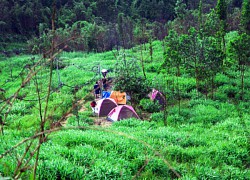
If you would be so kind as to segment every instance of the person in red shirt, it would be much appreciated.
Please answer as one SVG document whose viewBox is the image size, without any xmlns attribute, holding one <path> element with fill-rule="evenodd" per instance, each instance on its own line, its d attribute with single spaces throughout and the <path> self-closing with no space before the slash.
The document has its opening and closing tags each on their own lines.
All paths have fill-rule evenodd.
<svg viewBox="0 0 250 180">
<path fill-rule="evenodd" d="M 90 105 L 92 109 L 93 113 L 95 112 L 96 102 L 94 101 L 93 100 L 90 104 Z"/>
</svg>

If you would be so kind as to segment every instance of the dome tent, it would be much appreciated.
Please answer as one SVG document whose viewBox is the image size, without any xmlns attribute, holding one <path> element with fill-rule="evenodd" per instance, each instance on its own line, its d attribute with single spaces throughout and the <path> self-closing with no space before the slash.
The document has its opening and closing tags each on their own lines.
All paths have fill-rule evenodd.
<svg viewBox="0 0 250 180">
<path fill-rule="evenodd" d="M 127 97 L 126 92 L 114 91 L 112 91 L 110 95 L 110 99 L 111 98 L 115 100 L 117 104 L 124 105 L 125 105 L 127 100 L 126 97 L 126 95 Z"/>
<path fill-rule="evenodd" d="M 123 119 L 134 118 L 140 119 L 139 117 L 132 106 L 126 105 L 120 105 L 111 110 L 109 114 L 108 115 L 107 119 L 111 121 L 118 121 Z"/>
<path fill-rule="evenodd" d="M 154 88 L 149 96 L 152 101 L 158 101 L 161 106 L 163 107 L 164 106 L 166 101 L 165 98 L 161 92 L 155 89 Z"/>
<path fill-rule="evenodd" d="M 100 116 L 107 116 L 112 109 L 118 106 L 116 102 L 113 99 L 109 98 L 104 98 L 106 99 L 102 99 L 98 101 L 97 100 L 97 104 L 95 108 L 95 113 L 97 113 L 99 117 Z"/>
</svg>

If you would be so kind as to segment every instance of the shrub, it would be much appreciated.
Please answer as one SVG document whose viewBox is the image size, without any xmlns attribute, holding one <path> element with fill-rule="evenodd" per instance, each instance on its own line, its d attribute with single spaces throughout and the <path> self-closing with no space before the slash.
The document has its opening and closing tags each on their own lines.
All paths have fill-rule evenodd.
<svg viewBox="0 0 250 180">
<path fill-rule="evenodd" d="M 78 121 L 79 123 L 79 125 L 84 126 L 92 125 L 94 124 L 94 120 L 87 116 L 83 114 L 79 114 L 78 119 L 77 118 L 76 116 L 72 116 L 69 118 L 68 119 L 68 124 L 72 126 L 78 126 Z"/>
<path fill-rule="evenodd" d="M 155 113 L 151 114 L 150 119 L 150 120 L 155 122 L 159 122 L 163 121 L 164 117 L 163 113 L 159 112 L 157 113 Z"/>
<path fill-rule="evenodd" d="M 86 95 L 84 99 L 86 101 L 91 101 L 95 98 L 94 97 L 93 93 L 90 93 Z"/>
<path fill-rule="evenodd" d="M 239 89 L 235 86 L 229 85 L 226 85 L 219 87 L 217 91 L 217 93 L 226 94 L 228 98 L 235 98 L 237 93 L 239 92 Z"/>
<path fill-rule="evenodd" d="M 90 118 L 88 114 L 80 114 L 79 117 L 82 123 L 83 122 L 87 124 L 92 125 L 94 124 L 94 120 Z"/>
<path fill-rule="evenodd" d="M 214 124 L 218 122 L 223 121 L 226 117 L 226 115 L 224 115 L 217 109 L 213 106 L 209 105 L 204 105 L 200 104 L 202 105 L 198 105 L 192 109 L 192 116 L 189 121 L 189 122 L 194 123 L 199 123 L 210 124 Z"/>
<path fill-rule="evenodd" d="M 196 83 L 194 78 L 179 78 L 180 87 L 183 91 L 188 93 L 191 92 L 191 91 L 196 89 Z"/>
<path fill-rule="evenodd" d="M 206 99 L 200 98 L 198 99 L 193 99 L 189 101 L 189 108 L 192 108 L 198 105 L 209 105 L 213 106 L 217 108 L 219 107 L 219 103 L 218 101 L 214 101 L 210 99 Z"/>
<path fill-rule="evenodd" d="M 214 95 L 214 100 L 218 100 L 222 102 L 226 102 L 228 99 L 227 94 L 219 92 L 216 92 Z"/>
<path fill-rule="evenodd" d="M 152 101 L 149 99 L 143 99 L 141 100 L 140 101 L 140 105 L 143 109 L 144 110 L 151 113 L 158 112 L 160 111 L 161 107 L 161 106 L 158 101 Z"/>
<path fill-rule="evenodd" d="M 25 102 L 24 101 L 20 101 L 20 102 L 15 103 L 12 108 L 11 113 L 15 114 L 19 114 L 24 115 L 28 113 L 29 113 L 29 108 L 25 107 L 27 106 Z"/>
<path fill-rule="evenodd" d="M 217 87 L 220 86 L 227 84 L 228 84 L 229 80 L 229 77 L 224 74 L 218 73 L 220 74 L 217 74 L 214 80 L 214 82 Z"/>
<path fill-rule="evenodd" d="M 168 178 L 166 177 L 170 178 L 170 174 L 168 170 L 169 170 L 169 169 L 166 164 L 164 164 L 163 160 L 154 158 L 155 159 L 151 159 L 148 164 L 145 168 L 146 171 L 149 170 L 155 175 L 160 177 L 164 177 Z"/>
<path fill-rule="evenodd" d="M 174 107 L 169 110 L 168 122 L 174 124 L 184 123 L 189 120 L 191 116 L 191 112 L 189 108 L 188 109 L 186 108 L 182 108 L 179 114 L 179 109 L 178 107 Z"/>
<path fill-rule="evenodd" d="M 173 124 L 173 125 L 176 124 L 185 122 L 185 121 L 184 117 L 178 114 L 172 114 L 174 115 L 169 115 L 168 118 L 168 123 Z"/>
<path fill-rule="evenodd" d="M 201 179 L 220 179 L 222 178 L 217 170 L 212 168 L 213 167 L 210 167 L 204 166 L 200 164 L 196 164 L 194 168 L 195 168 L 195 172 L 194 176 L 197 177 L 199 177 Z"/>
<path fill-rule="evenodd" d="M 219 165 L 224 164 L 231 165 L 235 167 L 239 167 L 239 168 L 243 166 L 243 162 L 248 159 L 248 154 L 247 149 L 237 146 L 238 145 L 233 142 L 228 142 L 222 141 L 209 148 L 209 151 L 208 151 L 211 157 L 213 157 L 215 164 Z"/>
<path fill-rule="evenodd" d="M 159 68 L 158 66 L 154 64 L 155 65 L 149 65 L 146 70 L 148 71 L 146 72 L 157 72 Z"/>
<path fill-rule="evenodd" d="M 38 170 L 38 175 L 39 179 L 46 179 L 50 180 L 63 179 L 81 179 L 84 177 L 85 173 L 85 168 L 77 166 L 72 166 L 74 165 L 70 162 L 64 159 L 60 158 L 57 158 L 52 161 L 42 161 L 39 163 Z"/>
</svg>

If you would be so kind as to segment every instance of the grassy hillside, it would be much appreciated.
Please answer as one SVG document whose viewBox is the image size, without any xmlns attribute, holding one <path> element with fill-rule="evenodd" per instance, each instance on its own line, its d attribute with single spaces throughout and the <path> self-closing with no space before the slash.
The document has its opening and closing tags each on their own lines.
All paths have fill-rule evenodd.
<svg viewBox="0 0 250 180">
<path fill-rule="evenodd" d="M 203 94 L 197 95 L 195 88 L 195 79 L 187 74 L 177 79 L 182 89 L 180 108 L 180 113 L 178 103 L 171 93 L 167 94 L 169 104 L 167 110 L 167 127 L 163 122 L 163 112 L 150 113 L 139 107 L 135 109 L 140 115 L 147 114 L 143 120 L 130 119 L 116 122 L 109 126 L 102 126 L 94 125 L 94 119 L 99 120 L 93 116 L 89 104 L 93 97 L 91 91 L 95 81 L 101 77 L 97 72 L 97 66 L 110 70 L 109 76 L 114 77 L 115 64 L 124 56 L 123 52 L 114 51 L 102 53 L 62 52 L 58 55 L 57 60 L 54 64 L 51 89 L 47 115 L 48 119 L 45 128 L 50 134 L 41 146 L 36 179 L 173 179 L 179 177 L 183 179 L 250 179 L 250 158 L 249 154 L 250 148 L 249 130 L 250 126 L 249 90 L 250 86 L 250 73 L 248 68 L 245 75 L 245 101 L 237 100 L 240 89 L 240 83 L 239 72 L 232 69 L 217 74 L 215 78 L 216 88 L 213 100 Z M 32 178 L 35 161 L 34 151 L 37 147 L 39 136 L 31 137 L 40 131 L 40 117 L 38 100 L 40 95 L 42 113 L 46 105 L 47 88 L 49 83 L 49 65 L 42 60 L 36 69 L 42 67 L 41 71 L 31 78 L 29 83 L 21 88 L 20 92 L 10 111 L 7 110 L 12 105 L 5 102 L 21 87 L 22 80 L 28 75 L 29 69 L 24 67 L 28 64 L 32 65 L 39 61 L 40 56 L 20 55 L 7 58 L 1 57 L 0 65 L 1 69 L 0 87 L 6 91 L 1 93 L 1 115 L 6 124 L 0 137 L 0 177 L 8 177 L 19 176 L 23 179 Z M 161 41 L 154 41 L 153 46 L 153 59 L 151 63 L 148 45 L 144 47 L 141 56 L 141 48 L 137 47 L 125 51 L 127 59 L 135 59 L 141 67 L 141 60 L 144 60 L 147 79 L 151 82 L 159 80 L 164 84 L 168 80 L 173 80 L 174 76 L 161 74 L 159 69 L 163 61 L 163 50 Z M 67 124 L 62 128 L 51 129 L 52 125 L 71 109 L 73 104 L 83 98 L 83 103 L 71 111 L 73 115 L 67 119 Z M 19 142 L 23 143 L 7 154 L 3 154 Z M 80 112 L 76 111 L 83 106 L 85 110 Z M 141 68 L 137 72 L 142 76 Z M 75 91 L 76 87 L 80 87 L 79 91 Z M 39 95 L 35 89 L 39 88 Z"/>
</svg>

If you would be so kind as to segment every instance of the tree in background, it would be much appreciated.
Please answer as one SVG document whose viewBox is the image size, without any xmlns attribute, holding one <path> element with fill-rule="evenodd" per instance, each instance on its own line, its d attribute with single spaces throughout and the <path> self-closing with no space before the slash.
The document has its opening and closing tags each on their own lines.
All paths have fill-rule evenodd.
<svg viewBox="0 0 250 180">
<path fill-rule="evenodd" d="M 0 10 L 0 15 L 1 19 L 0 20 L 0 32 L 2 32 L 1 34 L 7 31 L 8 31 L 9 27 L 10 29 L 11 24 L 8 22 L 11 20 L 10 7 L 8 7 L 8 3 L 10 3 L 6 0 L 1 0 L 0 6 L 1 12 Z"/>
<path fill-rule="evenodd" d="M 194 75 L 196 82 L 196 84 L 197 96 L 200 88 L 200 84 L 201 76 L 202 73 L 200 69 L 200 57 L 201 50 L 200 52 L 201 42 L 199 38 L 198 39 L 198 34 L 196 30 L 192 27 L 189 31 L 189 35 L 184 39 L 186 43 L 185 42 L 185 46 L 183 43 L 183 48 L 185 48 L 185 66 L 187 70 L 187 71 L 191 73 L 191 75 Z"/>
<path fill-rule="evenodd" d="M 126 59 L 122 58 L 118 59 L 116 64 L 115 67 L 115 90 L 128 93 L 131 97 L 131 101 L 132 105 L 137 106 L 142 98 L 146 97 L 149 91 L 149 87 L 150 85 L 140 74 L 141 68 L 139 67 L 136 59 Z"/>
<path fill-rule="evenodd" d="M 176 70 L 175 73 L 176 76 L 179 77 L 180 77 L 181 73 L 180 70 L 182 63 L 183 56 L 182 58 L 181 53 L 181 47 L 182 45 L 180 39 L 180 35 L 179 37 L 176 31 L 171 30 L 166 38 L 166 45 L 167 47 L 165 57 L 165 62 L 168 66 L 172 65 L 172 67 L 174 66 Z"/>
<path fill-rule="evenodd" d="M 204 78 L 206 81 L 207 82 L 205 88 L 208 90 L 210 90 L 209 86 L 210 88 L 211 86 L 211 97 L 213 100 L 214 88 L 215 88 L 214 83 L 214 79 L 217 73 L 222 71 L 223 61 L 225 55 L 223 51 L 221 49 L 216 38 L 212 37 L 205 37 L 204 41 L 204 58 L 202 64 L 202 70 L 205 75 Z"/>
<path fill-rule="evenodd" d="M 187 12 L 187 8 L 185 2 L 184 4 L 184 0 L 177 0 L 176 3 L 174 10 L 175 10 L 175 15 L 176 13 L 177 18 L 182 19 L 184 19 Z"/>
<path fill-rule="evenodd" d="M 218 0 L 216 8 L 216 12 L 220 21 L 220 28 L 219 35 L 222 39 L 223 50 L 225 53 L 226 49 L 226 44 L 225 39 L 227 24 L 227 4 L 225 0 Z"/>
<path fill-rule="evenodd" d="M 171 30 L 166 38 L 166 44 L 165 59 L 164 63 L 161 65 L 165 68 L 170 69 L 175 69 L 174 76 L 175 74 L 176 80 L 176 88 L 174 88 L 176 91 L 177 98 L 179 106 L 179 115 L 180 113 L 180 104 L 181 100 L 179 82 L 179 78 L 181 74 L 180 70 L 181 66 L 183 63 L 183 58 L 181 52 L 181 47 L 182 45 L 179 37 L 176 31 Z"/>
<path fill-rule="evenodd" d="M 118 16 L 118 30 L 121 42 L 122 42 L 122 46 L 125 47 L 125 39 L 124 24 L 124 20 L 125 18 L 123 13 L 119 13 Z"/>
<path fill-rule="evenodd" d="M 230 45 L 229 51 L 232 54 L 233 58 L 236 58 L 238 67 L 241 73 L 240 72 L 241 80 L 241 88 L 240 99 L 243 100 L 244 98 L 244 82 L 245 72 L 247 68 L 250 63 L 250 35 L 245 34 L 247 33 L 242 33 L 234 40 L 231 43 L 231 47 Z"/>
<path fill-rule="evenodd" d="M 203 32 L 205 36 L 213 36 L 213 37 L 217 36 L 217 32 L 219 31 L 220 27 L 220 21 L 217 15 L 215 10 L 213 9 L 212 8 L 211 12 L 209 12 L 206 16 L 204 20 Z"/>
<path fill-rule="evenodd" d="M 135 42 L 144 46 L 144 50 L 145 48 L 145 44 L 148 40 L 147 27 L 147 23 L 148 25 L 147 19 L 143 18 L 142 19 L 138 19 L 135 25 L 134 32 Z"/>
<path fill-rule="evenodd" d="M 187 29 L 185 28 L 188 28 L 187 24 L 185 23 L 187 23 L 185 19 L 187 16 L 188 12 L 185 2 L 184 4 L 184 0 L 177 0 L 176 3 L 176 5 L 174 9 L 175 10 L 176 18 L 175 20 L 177 24 L 178 31 L 179 33 L 183 33 L 187 32 Z"/>
<path fill-rule="evenodd" d="M 169 105 L 172 101 L 173 102 L 174 97 L 173 99 L 171 88 L 172 90 L 172 85 L 171 87 L 170 82 L 167 78 L 167 75 L 165 74 L 159 74 L 158 76 L 154 77 L 154 80 L 152 82 L 152 86 L 158 90 L 160 91 L 163 96 L 165 100 L 163 106 L 163 122 L 166 127 L 168 124 L 167 117 L 168 119 Z"/>
<path fill-rule="evenodd" d="M 250 48 L 249 50 L 250 44 L 250 1 L 248 0 L 243 0 L 242 8 L 241 19 L 240 23 L 242 32 L 233 40 L 231 41 L 230 45 L 229 52 L 232 58 L 235 58 L 237 61 L 237 65 L 240 71 L 241 85 L 240 99 L 243 100 L 244 100 L 244 86 L 245 72 L 247 69 L 247 68 L 250 63 Z"/>
<path fill-rule="evenodd" d="M 118 20 L 117 24 L 118 28 L 119 36 L 120 41 L 123 48 L 128 48 L 132 47 L 134 37 L 133 32 L 134 27 L 133 26 L 133 22 L 130 17 L 126 17 L 123 13 L 119 13 L 118 16 Z"/>
<path fill-rule="evenodd" d="M 244 0 L 243 2 L 242 9 L 241 22 L 242 30 L 248 34 L 249 36 L 250 34 L 250 1 L 248 0 Z"/>
<path fill-rule="evenodd" d="M 203 0 L 200 0 L 199 7 L 199 16 L 198 20 L 199 22 L 199 26 L 200 36 L 203 36 L 204 26 L 203 10 Z"/>
</svg>

